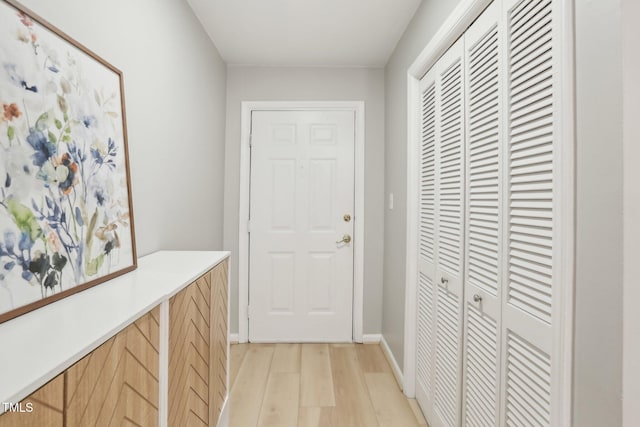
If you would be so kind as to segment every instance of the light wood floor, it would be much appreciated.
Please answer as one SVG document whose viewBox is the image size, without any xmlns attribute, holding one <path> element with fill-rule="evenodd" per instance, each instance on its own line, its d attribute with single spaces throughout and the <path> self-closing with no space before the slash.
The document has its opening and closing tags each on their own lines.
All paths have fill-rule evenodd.
<svg viewBox="0 0 640 427">
<path fill-rule="evenodd" d="M 278 427 L 294 426 L 307 427 L 340 427 L 355 426 L 370 427 L 381 426 L 405 427 L 427 425 L 415 401 L 404 396 L 399 388 L 388 363 L 379 345 L 343 344 L 236 344 L 231 346 L 230 375 L 231 388 L 229 406 L 231 427 L 273 426 Z"/>
</svg>

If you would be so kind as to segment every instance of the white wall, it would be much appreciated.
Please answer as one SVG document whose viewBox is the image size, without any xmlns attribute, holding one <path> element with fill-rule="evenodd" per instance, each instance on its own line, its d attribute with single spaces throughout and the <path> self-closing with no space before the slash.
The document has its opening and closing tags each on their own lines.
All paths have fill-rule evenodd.
<svg viewBox="0 0 640 427">
<path fill-rule="evenodd" d="M 574 351 L 574 425 L 580 427 L 621 426 L 622 341 L 622 266 L 623 252 L 622 206 L 623 168 L 622 139 L 622 63 L 621 40 L 621 0 L 598 1 L 575 0 L 576 21 L 577 195 L 576 301 Z"/>
<path fill-rule="evenodd" d="M 162 249 L 222 249 L 222 218 L 226 69 L 214 46 L 184 0 L 111 0 L 107 1 L 67 0 L 20 0 L 28 7 L 121 70 L 124 75 L 129 148 L 138 254 L 143 255 Z"/>
<path fill-rule="evenodd" d="M 240 114 L 242 101 L 365 101 L 365 234 L 364 319 L 363 328 L 365 334 L 381 333 L 382 286 L 384 183 L 384 70 L 361 68 L 308 68 L 228 67 L 227 106 L 227 130 L 225 160 L 226 167 L 224 201 L 224 248 L 232 251 L 231 264 L 231 332 L 238 332 L 238 231 L 240 148 Z"/>
<path fill-rule="evenodd" d="M 623 373 L 623 422 L 625 427 L 636 427 L 640 425 L 640 310 L 637 305 L 640 300 L 640 124 L 640 51 L 637 44 L 640 39 L 640 3 L 636 0 L 623 0 L 623 59 L 624 133 L 624 285 L 623 294 L 624 298 Z"/>
<path fill-rule="evenodd" d="M 383 313 L 382 333 L 398 363 L 402 369 L 404 358 L 404 320 L 405 288 L 406 232 L 407 103 L 407 70 L 427 44 L 446 18 L 459 2 L 451 0 L 427 0 L 422 3 L 397 46 L 385 69 L 385 192 L 394 194 L 395 210 L 385 210 L 384 229 L 385 252 L 384 257 Z"/>
</svg>

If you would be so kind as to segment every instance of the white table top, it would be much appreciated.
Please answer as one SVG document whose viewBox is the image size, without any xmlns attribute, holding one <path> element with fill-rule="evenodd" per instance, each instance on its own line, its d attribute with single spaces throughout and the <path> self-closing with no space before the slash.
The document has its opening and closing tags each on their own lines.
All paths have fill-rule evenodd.
<svg viewBox="0 0 640 427">
<path fill-rule="evenodd" d="M 229 252 L 200 252 L 160 251 L 139 259 L 137 270 L 93 287 L 1 324 L 0 329 L 0 402 L 18 402 L 52 379 L 138 318 L 175 294 L 229 256 Z"/>
</svg>

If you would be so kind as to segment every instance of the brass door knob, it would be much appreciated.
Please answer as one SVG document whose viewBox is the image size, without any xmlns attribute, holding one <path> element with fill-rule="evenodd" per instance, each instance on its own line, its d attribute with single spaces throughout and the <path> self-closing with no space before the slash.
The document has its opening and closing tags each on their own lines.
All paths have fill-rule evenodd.
<svg viewBox="0 0 640 427">
<path fill-rule="evenodd" d="M 346 234 L 345 234 L 342 239 L 343 240 L 336 241 L 336 244 L 345 243 L 350 243 L 352 239 L 350 235 Z"/>
</svg>

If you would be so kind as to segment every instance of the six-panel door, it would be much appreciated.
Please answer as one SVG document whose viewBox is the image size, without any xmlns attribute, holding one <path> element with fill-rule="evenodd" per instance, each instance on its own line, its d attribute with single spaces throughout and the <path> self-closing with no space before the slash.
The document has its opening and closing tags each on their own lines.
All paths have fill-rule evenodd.
<svg viewBox="0 0 640 427">
<path fill-rule="evenodd" d="M 355 117 L 353 111 L 254 111 L 252 115 L 251 175 L 250 213 L 249 336 L 251 342 L 343 342 L 352 340 L 353 252 L 354 210 L 354 165 Z"/>
</svg>

